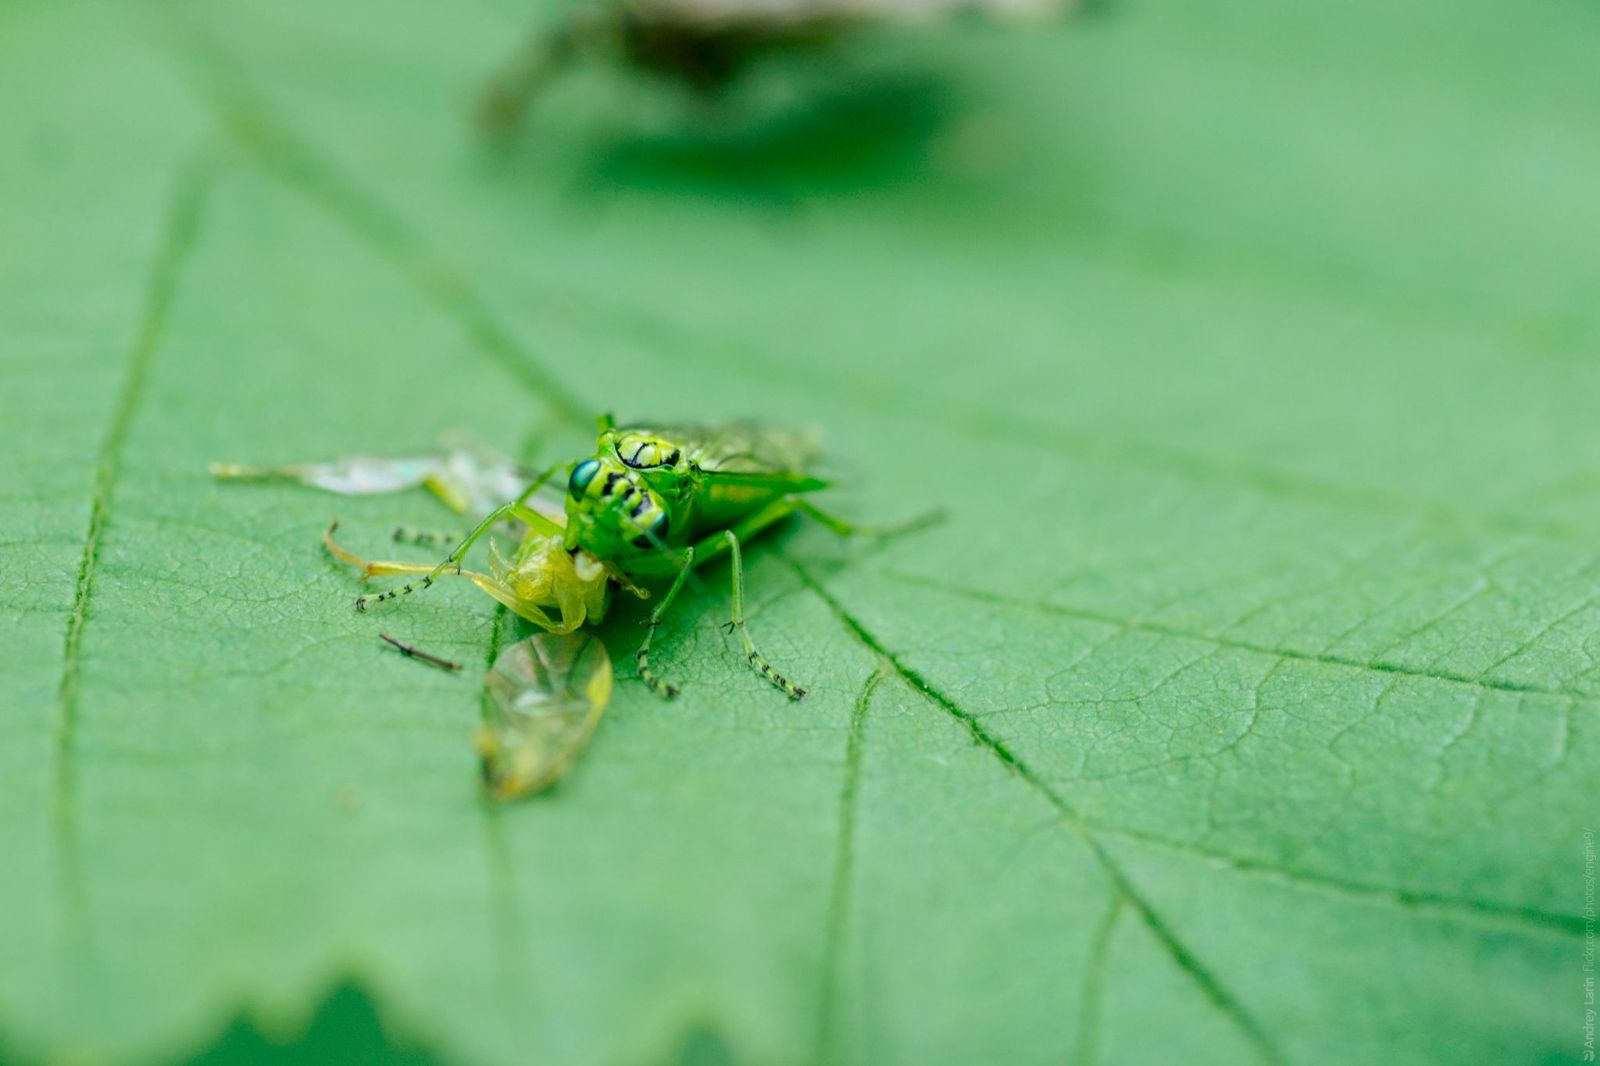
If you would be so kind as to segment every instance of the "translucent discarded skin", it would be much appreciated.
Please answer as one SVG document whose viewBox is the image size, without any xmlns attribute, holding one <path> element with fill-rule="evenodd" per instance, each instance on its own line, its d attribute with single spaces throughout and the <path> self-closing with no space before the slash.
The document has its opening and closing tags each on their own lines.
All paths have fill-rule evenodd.
<svg viewBox="0 0 1600 1066">
<path fill-rule="evenodd" d="M 221 479 L 292 480 L 343 495 L 355 496 L 391 493 L 424 486 L 457 513 L 481 514 L 516 496 L 527 483 L 528 473 L 512 461 L 480 443 L 455 434 L 443 441 L 444 450 L 436 454 L 393 458 L 354 456 L 331 461 L 273 466 L 232 463 L 211 463 L 210 472 Z"/>
<path fill-rule="evenodd" d="M 586 633 L 540 633 L 502 649 L 486 679 L 493 707 L 476 740 L 487 790 L 496 800 L 509 801 L 547 788 L 563 776 L 586 746 L 610 698 L 613 676 L 609 658 L 600 640 Z"/>
</svg>

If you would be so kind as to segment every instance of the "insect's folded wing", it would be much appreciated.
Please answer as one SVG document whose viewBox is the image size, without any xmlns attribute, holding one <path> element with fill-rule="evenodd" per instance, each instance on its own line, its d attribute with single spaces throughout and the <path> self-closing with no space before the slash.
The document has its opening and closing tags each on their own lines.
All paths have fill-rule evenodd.
<svg viewBox="0 0 1600 1066">
<path fill-rule="evenodd" d="M 830 483 L 824 479 L 800 473 L 767 472 L 715 471 L 706 473 L 707 485 L 716 490 L 723 491 L 747 490 L 755 493 L 783 495 L 812 492 L 827 488 Z"/>
</svg>

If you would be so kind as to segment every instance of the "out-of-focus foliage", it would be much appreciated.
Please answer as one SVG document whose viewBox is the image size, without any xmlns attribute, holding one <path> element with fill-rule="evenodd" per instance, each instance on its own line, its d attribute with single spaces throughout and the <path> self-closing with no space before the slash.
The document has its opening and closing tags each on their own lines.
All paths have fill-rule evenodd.
<svg viewBox="0 0 1600 1066">
<path fill-rule="evenodd" d="M 552 85 L 514 145 L 491 152 L 464 117 L 486 74 L 528 28 L 521 5 L 243 3 L 167 7 L 15 1 L 0 11 L 0 434 L 0 1043 L 20 1061 L 78 1056 L 118 1063 L 239 1052 L 365 1014 L 334 988 L 360 988 L 391 1039 L 451 1063 L 1340 1062 L 1541 1062 L 1580 1050 L 1584 828 L 1597 818 L 1600 258 L 1595 257 L 1600 14 L 1588 3 L 1135 3 L 1033 33 L 951 27 L 846 38 L 832 53 L 772 59 L 714 104 L 599 66 Z M 835 461 L 835 509 L 871 521 L 947 505 L 948 522 L 874 550 L 799 527 L 749 551 L 752 624 L 769 656 L 811 692 L 793 706 L 752 676 L 724 637 L 726 568 L 709 568 L 656 638 L 656 664 L 684 693 L 664 705 L 619 660 L 615 696 L 584 761 L 547 797 L 503 808 L 483 801 L 472 745 L 492 653 L 524 633 L 465 582 L 413 597 L 381 619 L 349 611 L 354 579 L 317 544 L 335 503 L 353 550 L 448 515 L 423 494 L 336 500 L 301 486 L 214 483 L 207 461 L 423 454 L 443 430 L 462 427 L 531 462 L 582 452 L 601 407 L 633 419 L 760 418 L 819 426 Z M 377 627 L 474 667 L 431 671 L 377 642 Z M 600 631 L 614 651 L 640 635 L 636 602 Z"/>
</svg>

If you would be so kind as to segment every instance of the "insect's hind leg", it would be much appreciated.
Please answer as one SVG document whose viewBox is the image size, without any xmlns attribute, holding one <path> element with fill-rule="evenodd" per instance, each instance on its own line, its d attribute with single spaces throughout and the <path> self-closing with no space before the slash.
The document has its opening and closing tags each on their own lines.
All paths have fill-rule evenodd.
<svg viewBox="0 0 1600 1066">
<path fill-rule="evenodd" d="M 868 525 L 853 523 L 825 511 L 803 498 L 793 498 L 793 509 L 814 519 L 839 536 L 844 537 L 890 538 L 918 530 L 941 520 L 945 513 L 938 509 L 922 513 L 905 520 L 887 525 Z"/>
<path fill-rule="evenodd" d="M 766 658 L 755 646 L 749 634 L 744 612 L 744 589 L 742 559 L 739 539 L 734 530 L 728 529 L 722 534 L 731 557 L 732 607 L 732 617 L 724 628 L 729 631 L 738 630 L 748 662 L 753 669 L 792 700 L 800 700 L 805 694 L 805 690 L 774 669 Z"/>
<path fill-rule="evenodd" d="M 773 502 L 742 520 L 733 528 L 711 534 L 685 551 L 682 564 L 668 592 L 652 613 L 645 638 L 636 654 L 636 662 L 642 680 L 659 695 L 670 698 L 678 690 L 673 686 L 663 683 L 649 667 L 648 656 L 651 641 L 662 617 L 685 583 L 694 567 L 718 558 L 725 552 L 731 556 L 733 616 L 724 628 L 739 631 L 747 661 L 754 670 L 794 701 L 802 698 L 806 691 L 775 670 L 751 640 L 744 615 L 744 590 L 741 539 L 751 537 L 793 513 L 796 508 L 794 499 L 785 498 Z"/>
</svg>

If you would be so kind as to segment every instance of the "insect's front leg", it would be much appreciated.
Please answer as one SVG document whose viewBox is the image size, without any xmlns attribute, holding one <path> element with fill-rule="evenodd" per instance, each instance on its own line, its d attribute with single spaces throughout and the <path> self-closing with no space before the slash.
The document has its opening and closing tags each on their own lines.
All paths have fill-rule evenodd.
<svg viewBox="0 0 1600 1066">
<path fill-rule="evenodd" d="M 661 623 L 663 616 L 681 589 L 695 564 L 695 548 L 690 546 L 685 553 L 683 563 L 667 593 L 652 611 L 648 621 L 645 636 L 635 654 L 636 667 L 640 678 L 654 693 L 666 699 L 674 698 L 678 691 L 677 687 L 665 682 L 654 672 L 649 663 L 649 649 L 654 635 Z"/>
<path fill-rule="evenodd" d="M 333 539 L 338 527 L 338 521 L 334 520 L 323 534 L 323 542 L 326 549 L 334 558 L 361 569 L 364 577 L 422 574 L 429 574 L 433 571 L 427 564 L 392 560 L 368 560 L 343 547 Z M 457 576 L 467 578 L 486 591 L 503 587 L 493 576 L 459 568 L 448 571 L 449 576 Z"/>
<path fill-rule="evenodd" d="M 526 501 L 545 483 L 569 464 L 561 463 L 548 469 L 532 482 L 516 500 L 493 511 L 473 530 L 447 558 L 429 571 L 420 582 L 411 582 L 371 597 L 363 595 L 355 600 L 356 611 L 365 611 L 370 604 L 379 603 L 428 588 L 449 569 L 460 573 L 461 564 L 471 547 L 497 524 L 505 519 L 518 519 L 537 531 L 559 535 L 563 533 L 562 528 L 550 519 L 526 506 Z"/>
<path fill-rule="evenodd" d="M 367 560 L 343 547 L 332 538 L 338 524 L 336 519 L 323 535 L 323 542 L 330 555 L 339 560 L 362 569 L 364 577 L 421 574 L 426 576 L 417 588 L 425 587 L 439 576 L 466 578 L 483 591 L 521 616 L 549 630 L 566 632 L 578 623 L 569 623 L 565 616 L 554 617 L 541 606 L 526 599 L 514 588 L 496 576 L 465 569 L 459 566 L 444 570 L 442 574 L 424 563 L 387 560 Z M 380 601 L 413 590 L 413 585 L 409 584 L 374 598 Z M 365 609 L 360 605 L 368 598 L 364 596 L 358 599 L 358 609 Z"/>
</svg>

